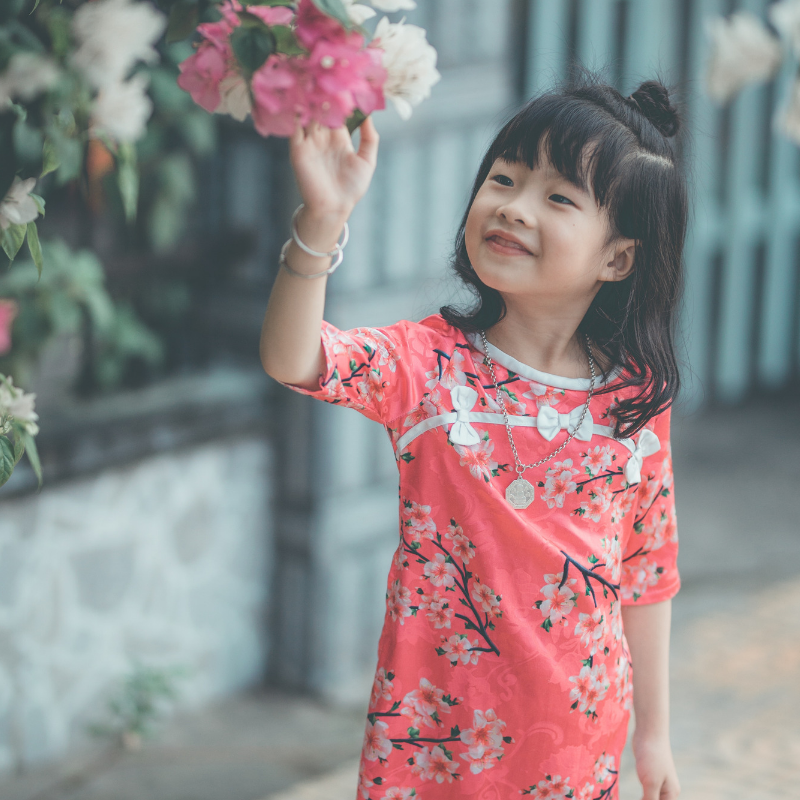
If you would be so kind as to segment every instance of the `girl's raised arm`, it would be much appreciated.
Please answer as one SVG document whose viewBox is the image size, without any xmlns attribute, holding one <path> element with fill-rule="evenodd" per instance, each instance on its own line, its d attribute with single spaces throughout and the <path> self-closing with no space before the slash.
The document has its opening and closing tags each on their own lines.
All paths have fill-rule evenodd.
<svg viewBox="0 0 800 800">
<path fill-rule="evenodd" d="M 297 229 L 300 240 L 312 249 L 326 252 L 332 250 L 352 210 L 367 190 L 376 166 L 379 137 L 370 116 L 360 125 L 360 145 L 356 152 L 346 125 L 332 130 L 313 121 L 305 130 L 298 123 L 290 140 L 290 158 L 304 206 L 297 219 Z M 320 336 L 327 276 L 309 280 L 280 269 L 273 287 L 261 330 L 260 355 L 263 367 L 270 376 L 284 383 L 313 389 L 325 364 Z M 286 252 L 286 262 L 293 271 L 309 274 L 321 272 L 330 267 L 331 257 L 310 256 L 292 241 Z"/>
</svg>

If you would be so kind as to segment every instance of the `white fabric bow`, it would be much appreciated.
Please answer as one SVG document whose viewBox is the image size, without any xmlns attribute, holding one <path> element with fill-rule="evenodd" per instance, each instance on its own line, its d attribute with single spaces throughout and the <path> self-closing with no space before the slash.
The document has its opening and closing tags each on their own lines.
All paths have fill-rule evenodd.
<svg viewBox="0 0 800 800">
<path fill-rule="evenodd" d="M 575 438 L 585 441 L 590 441 L 593 434 L 593 421 L 591 413 L 588 409 L 580 427 L 576 428 L 583 412 L 583 406 L 576 407 L 568 414 L 561 414 L 549 406 L 542 406 L 538 412 L 537 427 L 542 436 L 548 441 L 552 440 L 560 430 L 567 430 L 570 434 L 574 431 Z"/>
<path fill-rule="evenodd" d="M 474 445 L 479 443 L 480 438 L 470 422 L 470 411 L 478 400 L 478 394 L 476 390 L 468 386 L 458 385 L 451 390 L 451 400 L 457 415 L 456 421 L 452 424 L 449 434 L 449 439 L 453 444 L 464 445 Z"/>
<path fill-rule="evenodd" d="M 644 429 L 640 434 L 632 454 L 625 466 L 624 471 L 625 478 L 629 484 L 639 483 L 641 479 L 641 471 L 644 458 L 657 452 L 660 450 L 660 442 L 656 434 L 648 429 Z"/>
</svg>

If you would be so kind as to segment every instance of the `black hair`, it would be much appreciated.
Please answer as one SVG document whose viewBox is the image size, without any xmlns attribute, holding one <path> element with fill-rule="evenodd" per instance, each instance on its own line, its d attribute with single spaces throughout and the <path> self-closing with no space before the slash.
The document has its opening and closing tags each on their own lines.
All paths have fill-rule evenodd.
<svg viewBox="0 0 800 800">
<path fill-rule="evenodd" d="M 635 239 L 634 271 L 624 280 L 604 283 L 578 327 L 587 334 L 606 362 L 605 378 L 614 368 L 622 368 L 619 377 L 599 389 L 598 393 L 615 391 L 628 386 L 642 387 L 637 395 L 621 400 L 615 408 L 616 436 L 631 436 L 673 402 L 681 386 L 673 340 L 683 275 L 683 252 L 688 216 L 688 195 L 686 178 L 671 139 L 680 129 L 680 118 L 666 88 L 658 81 L 645 81 L 628 99 L 589 71 L 582 71 L 567 85 L 529 100 L 499 131 L 482 160 L 456 238 L 451 267 L 476 296 L 475 306 L 463 312 L 452 306 L 441 307 L 441 314 L 449 323 L 466 332 L 489 328 L 505 316 L 506 306 L 499 292 L 483 283 L 473 269 L 466 250 L 465 231 L 468 214 L 477 193 L 497 158 L 534 167 L 544 157 L 569 181 L 585 189 L 591 184 L 597 203 L 609 213 L 609 244 L 618 238 Z"/>
</svg>

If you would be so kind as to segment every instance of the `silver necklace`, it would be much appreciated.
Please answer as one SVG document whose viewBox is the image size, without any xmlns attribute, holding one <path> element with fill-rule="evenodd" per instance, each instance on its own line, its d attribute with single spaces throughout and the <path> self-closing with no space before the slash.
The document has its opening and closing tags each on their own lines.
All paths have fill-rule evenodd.
<svg viewBox="0 0 800 800">
<path fill-rule="evenodd" d="M 593 356 L 589 336 L 585 335 L 588 359 L 591 375 L 590 388 L 580 419 L 563 443 L 555 450 L 544 458 L 532 464 L 525 464 L 521 462 L 513 438 L 508 414 L 502 394 L 495 375 L 494 364 L 489 354 L 489 348 L 484 329 L 480 330 L 484 348 L 484 363 L 489 367 L 494 387 L 496 391 L 496 398 L 503 414 L 507 434 L 514 458 L 517 477 L 506 489 L 506 498 L 510 505 L 516 509 L 526 508 L 533 502 L 535 495 L 534 486 L 522 477 L 525 470 L 539 466 L 552 458 L 562 451 L 572 439 L 580 428 L 588 411 L 595 384 L 595 372 Z"/>
</svg>

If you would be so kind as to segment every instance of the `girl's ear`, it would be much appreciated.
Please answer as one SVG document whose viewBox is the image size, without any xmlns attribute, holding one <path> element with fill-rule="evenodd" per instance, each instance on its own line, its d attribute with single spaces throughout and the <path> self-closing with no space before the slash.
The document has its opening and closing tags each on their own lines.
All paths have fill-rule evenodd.
<svg viewBox="0 0 800 800">
<path fill-rule="evenodd" d="M 636 240 L 632 239 L 620 239 L 614 244 L 613 257 L 604 266 L 601 272 L 600 280 L 605 281 L 620 281 L 625 279 L 632 273 L 634 266 L 634 261 Z"/>
</svg>

